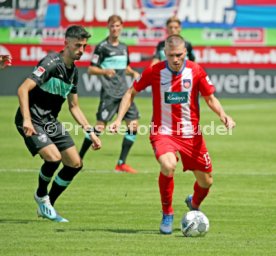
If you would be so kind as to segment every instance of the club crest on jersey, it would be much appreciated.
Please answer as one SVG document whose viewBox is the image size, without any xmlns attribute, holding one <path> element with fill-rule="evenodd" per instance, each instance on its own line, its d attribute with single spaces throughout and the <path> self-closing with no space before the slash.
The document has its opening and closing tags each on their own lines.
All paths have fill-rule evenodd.
<svg viewBox="0 0 276 256">
<path fill-rule="evenodd" d="M 37 69 L 32 73 L 38 77 L 41 77 L 45 72 L 46 71 L 44 67 L 40 66 L 38 67 L 37 68 Z"/>
<path fill-rule="evenodd" d="M 183 79 L 183 87 L 186 89 L 190 89 L 191 87 L 191 80 L 189 79 Z"/>
</svg>

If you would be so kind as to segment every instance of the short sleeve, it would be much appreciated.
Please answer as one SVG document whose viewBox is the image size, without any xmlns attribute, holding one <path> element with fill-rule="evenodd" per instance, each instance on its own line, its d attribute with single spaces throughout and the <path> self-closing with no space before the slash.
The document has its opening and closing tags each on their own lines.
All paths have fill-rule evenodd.
<svg viewBox="0 0 276 256">
<path fill-rule="evenodd" d="M 152 67 L 149 67 L 143 71 L 139 78 L 134 81 L 133 86 L 136 91 L 139 92 L 143 90 L 147 87 L 151 85 L 152 69 Z"/>
<path fill-rule="evenodd" d="M 93 66 L 97 66 L 99 67 L 102 61 L 103 55 L 102 51 L 101 50 L 102 46 L 101 48 L 100 45 L 97 45 L 93 53 L 91 61 L 91 65 Z"/>
<path fill-rule="evenodd" d="M 199 90 L 201 95 L 204 96 L 209 96 L 215 92 L 215 88 L 207 74 L 202 67 L 198 66 L 199 68 Z"/>
<path fill-rule="evenodd" d="M 77 90 L 78 78 L 78 71 L 76 67 L 75 66 L 75 71 L 73 72 L 75 72 L 73 80 L 73 86 L 70 92 L 70 93 L 77 94 Z"/>
<path fill-rule="evenodd" d="M 30 74 L 29 78 L 35 81 L 38 86 L 39 86 L 46 82 L 50 79 L 56 68 L 56 63 L 50 60 L 52 59 L 47 56 L 41 60 L 35 68 L 31 75 Z"/>
</svg>

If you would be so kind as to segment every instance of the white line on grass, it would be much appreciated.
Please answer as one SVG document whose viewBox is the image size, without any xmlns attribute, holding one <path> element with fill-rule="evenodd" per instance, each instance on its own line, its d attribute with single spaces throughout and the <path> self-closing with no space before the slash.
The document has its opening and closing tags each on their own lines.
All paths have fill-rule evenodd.
<svg viewBox="0 0 276 256">
<path fill-rule="evenodd" d="M 270 103 L 262 103 L 252 104 L 234 105 L 223 105 L 223 108 L 226 110 L 246 110 L 263 109 L 273 109 L 271 108 L 276 107 L 276 102 L 272 102 Z M 203 109 L 200 111 L 204 112 L 208 112 L 212 110 L 208 109 Z"/>
<path fill-rule="evenodd" d="M 216 176 L 221 176 L 219 175 L 226 176 L 233 176 L 235 175 L 239 176 L 243 175 L 248 176 L 276 176 L 276 173 L 272 172 L 271 173 L 255 172 L 248 171 L 248 172 L 231 173 L 227 172 L 223 173 L 215 173 Z M 89 169 L 85 169 L 81 172 L 92 174 L 108 174 L 115 173 L 120 175 L 121 174 L 126 174 L 128 173 L 118 172 L 117 172 L 113 170 L 101 170 Z M 38 170 L 36 169 L 0 169 L 0 173 L 9 172 L 10 172 L 17 173 L 15 172 L 22 173 L 38 173 Z M 153 173 L 153 171 L 150 171 L 144 170 L 138 173 L 139 174 L 144 174 Z M 175 173 L 178 174 L 182 172 L 180 172 Z"/>
</svg>

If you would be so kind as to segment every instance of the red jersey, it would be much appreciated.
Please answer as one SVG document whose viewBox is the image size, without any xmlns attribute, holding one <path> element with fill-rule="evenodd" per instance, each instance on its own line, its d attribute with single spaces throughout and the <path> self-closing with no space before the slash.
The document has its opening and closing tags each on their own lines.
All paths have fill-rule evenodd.
<svg viewBox="0 0 276 256">
<path fill-rule="evenodd" d="M 160 62 L 155 65 L 144 70 L 140 78 L 135 81 L 133 85 L 135 90 L 138 92 L 149 86 L 152 86 L 153 111 L 151 132 L 151 136 L 162 134 L 163 135 L 167 135 L 178 136 L 184 138 L 191 138 L 198 133 L 198 129 L 200 116 L 199 103 L 199 93 L 203 96 L 209 96 L 215 92 L 215 88 L 212 84 L 205 71 L 196 63 L 186 60 L 181 71 L 177 72 L 172 71 L 168 66 L 167 61 Z"/>
</svg>

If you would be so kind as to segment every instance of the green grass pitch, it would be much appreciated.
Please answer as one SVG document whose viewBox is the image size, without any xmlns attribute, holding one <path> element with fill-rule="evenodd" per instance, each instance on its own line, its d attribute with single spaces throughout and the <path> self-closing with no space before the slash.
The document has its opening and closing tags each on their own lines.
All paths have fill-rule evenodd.
<svg viewBox="0 0 276 256">
<path fill-rule="evenodd" d="M 181 217 L 187 210 L 183 202 L 187 194 L 191 193 L 194 179 L 191 171 L 183 174 L 179 163 L 176 171 L 175 180 L 174 205 L 175 212 L 174 233 L 168 236 L 160 235 L 158 230 L 161 217 L 159 193 L 157 183 L 159 168 L 153 154 L 147 135 L 138 136 L 127 162 L 140 171 L 137 175 L 119 174 L 113 172 L 121 146 L 122 135 L 102 135 L 103 149 L 97 152 L 92 151 L 88 153 L 84 161 L 84 169 L 75 179 L 71 185 L 57 201 L 56 208 L 65 217 L 69 219 L 70 223 L 55 223 L 37 218 L 33 194 L 36 188 L 39 168 L 42 162 L 39 157 L 32 158 L 25 147 L 24 142 L 17 132 L 13 123 L 14 115 L 18 104 L 16 97 L 0 97 L 0 115 L 1 119 L 0 132 L 1 161 L 0 172 L 0 254 L 7 256 L 11 255 L 30 256 L 56 255 L 60 256 L 77 255 L 140 255 L 194 255 L 245 256 L 276 255 L 276 163 L 275 159 L 276 145 L 275 129 L 276 125 L 276 100 L 254 99 L 225 99 L 221 100 L 227 112 L 233 116 L 238 124 L 232 135 L 204 135 L 213 162 L 214 172 L 214 184 L 209 195 L 200 207 L 210 220 L 210 232 L 203 238 L 184 238 L 179 229 Z M 95 114 L 98 102 L 98 98 L 80 98 L 80 105 L 92 123 L 95 122 Z M 146 125 L 150 122 L 151 110 L 150 99 L 137 98 L 136 102 L 141 112 L 140 124 Z M 201 125 L 210 125 L 212 120 L 217 127 L 221 124 L 216 115 L 207 108 L 205 103 L 201 101 Z M 59 119 L 63 121 L 75 123 L 69 114 L 66 102 Z M 72 134 L 79 149 L 84 135 L 78 129 L 79 135 Z"/>
</svg>

